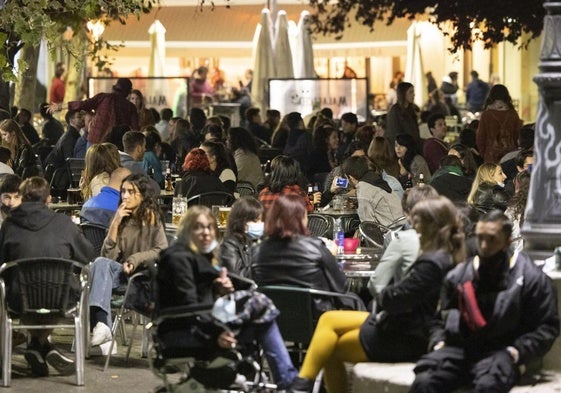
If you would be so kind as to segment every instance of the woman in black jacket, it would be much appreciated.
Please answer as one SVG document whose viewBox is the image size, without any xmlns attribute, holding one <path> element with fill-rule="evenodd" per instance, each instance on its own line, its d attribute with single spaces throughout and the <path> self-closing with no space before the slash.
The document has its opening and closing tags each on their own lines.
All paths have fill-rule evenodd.
<svg viewBox="0 0 561 393">
<path fill-rule="evenodd" d="M 422 252 L 402 281 L 386 287 L 376 298 L 378 312 L 370 314 L 358 311 L 331 311 L 321 315 L 298 378 L 293 385 L 291 392 L 309 392 L 320 369 L 325 368 L 324 376 L 328 392 L 344 392 L 347 388 L 347 379 L 344 362 L 363 362 L 367 361 L 390 362 L 414 361 L 426 352 L 430 330 L 436 322 L 435 315 L 442 281 L 449 269 L 464 258 L 464 236 L 460 219 L 454 206 L 445 196 L 419 202 L 411 212 L 412 227 L 419 233 Z"/>
<path fill-rule="evenodd" d="M 7 119 L 0 122 L 0 133 L 2 141 L 2 146 L 7 147 L 11 153 L 11 158 L 10 162 L 14 173 L 18 175 L 24 179 L 33 176 L 42 176 L 42 171 L 40 162 L 32 151 L 32 147 L 19 125 L 13 119 Z"/>
<path fill-rule="evenodd" d="M 245 343 L 257 340 L 262 346 L 275 382 L 280 389 L 287 389 L 297 373 L 293 366 L 275 321 L 278 311 L 266 297 L 247 291 L 234 292 L 234 285 L 227 275 L 225 268 L 219 269 L 216 254 L 217 242 L 216 237 L 218 230 L 216 222 L 208 207 L 198 205 L 190 207 L 179 223 L 176 243 L 161 253 L 157 273 L 157 311 L 180 306 L 210 305 L 220 296 L 230 294 L 238 304 L 239 297 L 235 294 L 245 293 L 245 298 L 250 297 L 251 317 L 227 330 L 208 320 L 201 321 L 204 325 L 204 335 L 194 335 L 192 327 L 169 326 L 166 337 L 161 337 L 176 348 L 183 343 L 203 347 L 208 355 L 217 350 L 235 348 L 238 342 Z"/>
<path fill-rule="evenodd" d="M 320 239 L 308 235 L 306 209 L 299 195 L 289 194 L 280 196 L 268 210 L 265 221 L 265 235 L 269 237 L 253 249 L 251 275 L 258 285 L 288 285 L 344 293 L 346 280 L 344 273 L 339 269 L 334 256 Z M 328 301 L 318 305 L 319 313 L 333 308 Z"/>
<path fill-rule="evenodd" d="M 204 193 L 211 192 L 229 192 L 219 178 L 213 175 L 208 158 L 204 150 L 197 148 L 193 148 L 185 157 L 183 168 L 184 172 L 181 181 L 176 183 L 174 195 L 178 196 L 191 197 Z"/>
<path fill-rule="evenodd" d="M 229 215 L 225 238 L 220 246 L 220 259 L 221 265 L 225 267 L 230 271 L 245 277 L 250 276 L 251 260 L 251 246 L 262 237 L 264 232 L 263 213 L 263 208 L 260 202 L 252 196 L 244 196 L 239 199 L 233 204 Z"/>
</svg>

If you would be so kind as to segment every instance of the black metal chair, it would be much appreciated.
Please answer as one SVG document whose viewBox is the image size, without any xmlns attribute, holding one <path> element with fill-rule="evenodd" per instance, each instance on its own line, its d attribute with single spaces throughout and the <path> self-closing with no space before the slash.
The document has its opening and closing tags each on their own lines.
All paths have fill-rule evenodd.
<svg viewBox="0 0 561 393">
<path fill-rule="evenodd" d="M 86 222 L 80 224 L 82 232 L 86 238 L 94 247 L 96 257 L 101 255 L 101 249 L 105 238 L 107 234 L 107 228 L 101 225 Z"/>
<path fill-rule="evenodd" d="M 391 231 L 390 228 L 373 221 L 362 221 L 358 227 L 359 231 L 359 236 L 362 240 L 362 244 L 367 247 L 382 248 L 384 247 L 384 240 L 387 233 Z"/>
<path fill-rule="evenodd" d="M 187 202 L 188 206 L 198 205 L 202 205 L 206 206 L 210 208 L 214 205 L 227 206 L 231 206 L 235 202 L 235 198 L 232 194 L 225 192 L 209 192 L 196 195 L 188 198 Z"/>
<path fill-rule="evenodd" d="M 237 182 L 236 188 L 236 192 L 241 196 L 254 196 L 257 194 L 256 193 L 255 189 L 251 183 L 247 182 Z"/>
<path fill-rule="evenodd" d="M 317 322 L 318 316 L 315 307 L 315 303 L 316 299 L 328 299 L 337 304 L 339 300 L 344 299 L 349 303 L 356 303 L 355 310 L 364 309 L 364 307 L 356 297 L 347 294 L 290 286 L 261 286 L 257 290 L 267 295 L 281 312 L 276 321 L 284 340 L 292 344 L 286 347 L 288 350 L 297 354 L 298 361 L 302 362 L 304 355 L 313 335 Z"/>
<path fill-rule="evenodd" d="M 0 320 L 2 328 L 1 340 L 2 356 L 2 386 L 10 387 L 11 378 L 12 334 L 13 330 L 25 329 L 30 330 L 42 329 L 71 328 L 75 329 L 75 348 L 76 384 L 80 386 L 84 385 L 84 362 L 88 338 L 88 270 L 84 265 L 75 261 L 59 258 L 40 257 L 23 259 L 5 263 L 0 268 Z M 22 317 L 29 319 L 37 320 L 39 324 L 21 324 Z M 13 323 L 18 319 L 20 323 Z"/>
<path fill-rule="evenodd" d="M 308 214 L 308 228 L 310 231 L 311 236 L 320 237 L 326 237 L 332 240 L 333 236 L 333 231 L 335 223 L 333 217 L 319 214 L 311 213 L 313 214 Z"/>
<path fill-rule="evenodd" d="M 70 187 L 75 188 L 79 187 L 79 182 L 81 177 L 81 173 L 85 166 L 85 159 L 77 158 L 67 158 L 66 160 L 69 179 Z"/>
<path fill-rule="evenodd" d="M 121 303 L 112 325 L 112 340 L 108 350 L 104 367 L 105 372 L 108 368 L 112 353 L 116 340 L 116 333 L 122 329 L 122 322 L 125 315 L 132 311 L 133 328 L 130 338 L 127 343 L 128 347 L 126 355 L 126 361 L 128 361 L 133 344 L 136 330 L 142 318 L 142 325 L 146 325 L 154 307 L 154 303 L 152 283 L 156 273 L 156 268 L 152 268 L 142 270 L 132 275 L 129 280 Z M 142 344 L 142 357 L 147 356 L 148 350 L 148 332 L 143 329 Z M 127 341 L 125 336 L 122 341 Z"/>
</svg>

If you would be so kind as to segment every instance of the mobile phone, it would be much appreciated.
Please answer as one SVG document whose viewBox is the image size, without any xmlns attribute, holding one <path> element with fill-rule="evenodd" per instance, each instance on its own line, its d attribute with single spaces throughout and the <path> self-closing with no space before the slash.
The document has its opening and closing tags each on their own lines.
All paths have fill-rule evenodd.
<svg viewBox="0 0 561 393">
<path fill-rule="evenodd" d="M 336 186 L 340 188 L 347 188 L 348 186 L 348 179 L 343 177 L 337 177 L 336 180 Z"/>
</svg>

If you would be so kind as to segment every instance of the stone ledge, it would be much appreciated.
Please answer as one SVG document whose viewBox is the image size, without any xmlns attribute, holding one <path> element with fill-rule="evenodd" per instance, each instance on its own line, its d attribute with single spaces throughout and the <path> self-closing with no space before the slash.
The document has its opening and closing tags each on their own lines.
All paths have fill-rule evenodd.
<svg viewBox="0 0 561 393">
<path fill-rule="evenodd" d="M 414 363 L 359 363 L 355 365 L 352 370 L 352 393 L 369 393 L 373 392 L 394 393 L 407 393 L 414 379 L 414 372 L 413 374 Z M 516 386 L 510 391 L 513 393 L 550 393 L 561 392 L 561 372 L 548 370 L 544 370 L 532 380 Z M 461 392 L 467 392 L 467 390 L 461 390 Z"/>
</svg>

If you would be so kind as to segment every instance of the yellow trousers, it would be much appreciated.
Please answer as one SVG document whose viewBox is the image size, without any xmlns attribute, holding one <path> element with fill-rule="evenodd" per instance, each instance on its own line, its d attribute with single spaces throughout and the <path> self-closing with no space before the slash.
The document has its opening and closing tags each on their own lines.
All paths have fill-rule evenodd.
<svg viewBox="0 0 561 393">
<path fill-rule="evenodd" d="M 324 379 L 328 393 L 344 393 L 347 389 L 347 377 L 344 362 L 354 363 L 368 361 L 367 357 L 359 341 L 359 334 L 360 328 L 370 313 L 359 311 L 329 311 L 321 315 L 319 320 L 299 374 L 301 378 L 315 379 L 323 367 L 324 371 Z"/>
</svg>

